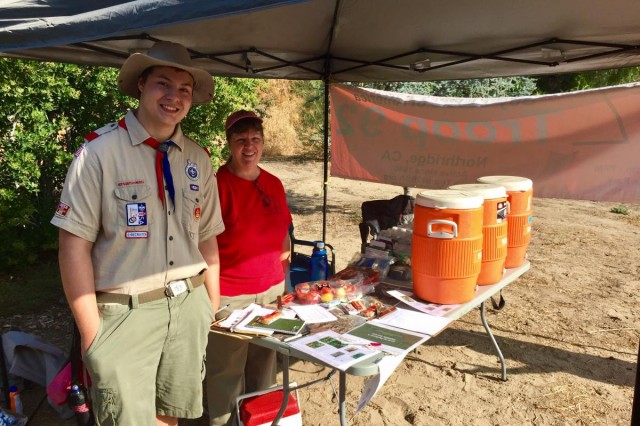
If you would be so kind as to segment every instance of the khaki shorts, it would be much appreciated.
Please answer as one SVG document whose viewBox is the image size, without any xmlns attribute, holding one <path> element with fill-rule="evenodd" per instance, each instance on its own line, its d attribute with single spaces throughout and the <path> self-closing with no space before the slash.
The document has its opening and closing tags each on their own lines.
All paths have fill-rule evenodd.
<svg viewBox="0 0 640 426">
<path fill-rule="evenodd" d="M 202 416 L 202 383 L 205 372 L 205 355 L 209 326 L 213 318 L 213 311 L 205 286 L 200 287 L 171 299 L 167 298 L 139 305 L 136 309 L 125 305 L 109 303 L 98 304 L 100 315 L 100 327 L 97 335 L 83 359 L 91 377 L 92 408 L 98 425 L 155 425 L 156 414 L 181 418 L 197 418 Z"/>
</svg>

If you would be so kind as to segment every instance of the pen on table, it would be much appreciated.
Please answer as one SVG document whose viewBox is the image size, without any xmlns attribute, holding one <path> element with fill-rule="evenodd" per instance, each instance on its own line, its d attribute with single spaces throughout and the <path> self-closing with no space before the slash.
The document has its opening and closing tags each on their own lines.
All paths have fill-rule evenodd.
<svg viewBox="0 0 640 426">
<path fill-rule="evenodd" d="M 349 341 L 341 340 L 342 343 L 349 345 L 361 346 L 372 347 L 379 347 L 383 345 L 381 344 L 383 343 L 370 341 L 371 342 L 353 342 Z"/>
<path fill-rule="evenodd" d="M 230 304 L 227 304 L 221 307 L 216 311 L 215 311 L 214 315 L 215 315 L 224 310 L 228 308 L 229 308 Z"/>
<path fill-rule="evenodd" d="M 299 338 L 305 336 L 309 335 L 311 332 L 311 331 L 307 326 L 304 330 L 299 333 L 295 335 L 290 336 L 283 339 L 283 342 L 288 342 Z"/>
</svg>

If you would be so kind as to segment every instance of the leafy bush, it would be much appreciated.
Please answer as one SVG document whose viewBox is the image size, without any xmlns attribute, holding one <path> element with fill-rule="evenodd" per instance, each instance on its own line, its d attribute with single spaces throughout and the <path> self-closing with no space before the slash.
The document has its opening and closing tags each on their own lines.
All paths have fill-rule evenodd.
<svg viewBox="0 0 640 426">
<path fill-rule="evenodd" d="M 626 206 L 621 205 L 619 206 L 618 206 L 611 208 L 610 212 L 617 214 L 628 215 L 630 214 L 630 212 Z"/>
</svg>

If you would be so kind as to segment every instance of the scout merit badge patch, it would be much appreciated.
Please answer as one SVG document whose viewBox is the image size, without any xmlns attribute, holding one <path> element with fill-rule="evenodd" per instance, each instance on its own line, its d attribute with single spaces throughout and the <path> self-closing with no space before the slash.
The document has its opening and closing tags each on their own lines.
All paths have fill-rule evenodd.
<svg viewBox="0 0 640 426">
<path fill-rule="evenodd" d="M 194 218 L 196 221 L 200 219 L 201 215 L 201 208 L 199 207 L 195 207 L 193 213 Z"/>
<path fill-rule="evenodd" d="M 185 168 L 185 172 L 187 176 L 190 180 L 195 181 L 199 179 L 199 171 L 197 167 L 197 164 L 192 162 L 189 160 L 187 160 L 187 164 Z"/>
</svg>

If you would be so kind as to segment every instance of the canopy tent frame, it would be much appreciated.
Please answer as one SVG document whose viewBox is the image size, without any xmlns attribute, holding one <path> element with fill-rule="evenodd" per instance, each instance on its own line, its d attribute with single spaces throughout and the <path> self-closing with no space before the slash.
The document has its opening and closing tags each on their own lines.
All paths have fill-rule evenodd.
<svg viewBox="0 0 640 426">
<path fill-rule="evenodd" d="M 340 56 L 331 56 L 330 45 L 325 54 L 291 61 L 255 47 L 239 50 L 209 53 L 188 49 L 193 59 L 207 59 L 233 68 L 246 77 L 262 78 L 264 74 L 287 67 L 294 67 L 316 76 L 316 78 L 303 78 L 307 80 L 313 79 L 322 80 L 335 80 L 336 76 L 367 67 L 383 67 L 422 74 L 481 60 L 488 60 L 518 63 L 553 68 L 566 64 L 580 62 L 630 52 L 640 52 L 640 44 L 628 44 L 601 42 L 556 38 L 551 38 L 535 42 L 483 54 L 445 50 L 426 47 L 406 51 L 390 56 L 369 61 Z M 146 33 L 132 35 L 108 37 L 88 42 L 79 42 L 71 45 L 82 49 L 113 57 L 124 61 L 130 54 L 91 44 L 118 41 L 148 41 L 155 42 L 163 40 Z M 422 54 L 434 54 L 457 58 L 437 65 L 420 67 L 417 61 L 409 65 L 397 65 L 392 62 Z M 562 57 L 562 50 L 557 48 L 557 45 L 573 45 L 609 49 L 605 51 L 566 58 Z M 533 48 L 547 49 L 549 56 L 547 61 L 512 57 L 506 55 L 534 49 Z M 254 68 L 250 56 L 261 57 L 274 61 L 279 64 L 261 68 Z M 328 66 L 320 71 L 304 66 L 304 64 L 323 60 Z M 350 62 L 356 64 L 331 71 L 330 64 L 334 61 Z M 231 61 L 224 58 L 230 56 L 241 56 L 244 61 Z M 15 56 L 9 51 L 3 54 L 8 57 Z M 335 22 L 331 29 L 331 39 L 335 30 Z M 28 57 L 28 55 L 20 54 L 15 57 Z M 336 0 L 337 10 L 341 0 Z"/>
<path fill-rule="evenodd" d="M 145 0 L 102 0 L 91 5 L 81 1 L 29 0 L 22 2 L 0 0 L 0 56 L 91 65 L 119 66 L 132 52 L 146 50 L 154 41 L 167 40 L 181 43 L 188 47 L 195 62 L 216 76 L 321 80 L 324 84 L 323 205 L 322 239 L 326 239 L 326 223 L 329 149 L 329 87 L 335 82 L 410 81 L 447 80 L 522 75 L 535 75 L 640 65 L 640 10 L 632 0 L 613 0 L 604 5 L 597 0 L 543 0 L 524 4 L 503 0 L 483 4 L 470 0 L 446 3 L 435 0 L 333 0 L 239 0 L 232 2 Z"/>
</svg>

